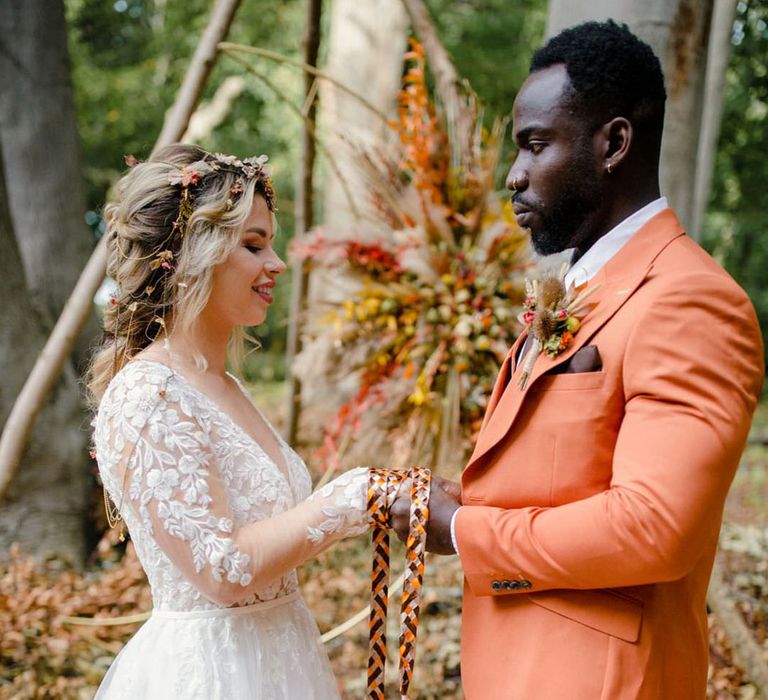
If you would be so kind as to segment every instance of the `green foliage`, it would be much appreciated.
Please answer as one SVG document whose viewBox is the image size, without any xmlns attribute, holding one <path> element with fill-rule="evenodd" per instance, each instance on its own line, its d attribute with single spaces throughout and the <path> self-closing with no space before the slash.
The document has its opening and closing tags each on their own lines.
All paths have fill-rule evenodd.
<svg viewBox="0 0 768 700">
<path fill-rule="evenodd" d="M 71 54 L 80 128 L 89 184 L 89 204 L 96 210 L 103 204 L 107 188 L 124 168 L 123 155 L 129 153 L 146 158 L 161 128 L 165 112 L 172 104 L 212 7 L 207 0 L 121 0 L 111 4 L 96 0 L 67 0 Z M 244 156 L 262 152 L 270 153 L 279 192 L 291 200 L 293 187 L 292 172 L 298 150 L 296 135 L 299 129 L 295 118 L 256 77 L 245 76 L 246 90 L 235 103 L 227 119 L 202 146 L 215 150 L 223 150 Z M 232 41 L 267 47 L 298 56 L 303 17 L 301 0 L 285 0 L 279 3 L 251 2 L 242 4 L 229 37 Z M 284 70 L 265 62 L 264 71 L 290 95 L 298 99 L 302 78 L 296 71 Z M 240 67 L 223 57 L 217 64 L 202 99 L 209 99 L 227 75 L 244 75 Z"/>
<path fill-rule="evenodd" d="M 703 236 L 704 244 L 724 265 L 749 294 L 757 310 L 764 336 L 768 330 L 768 230 L 764 215 L 768 210 L 768 169 L 765 162 L 768 145 L 768 4 L 764 0 L 739 1 L 732 39 L 732 55 L 727 73 L 721 133 L 711 198 Z"/>
<path fill-rule="evenodd" d="M 460 75 L 466 79 L 481 99 L 491 117 L 509 114 L 517 91 L 526 77 L 532 53 L 542 44 L 546 20 L 547 4 L 545 0 L 520 0 L 513 2 L 506 0 L 427 0 L 441 39 L 453 58 Z"/>
</svg>

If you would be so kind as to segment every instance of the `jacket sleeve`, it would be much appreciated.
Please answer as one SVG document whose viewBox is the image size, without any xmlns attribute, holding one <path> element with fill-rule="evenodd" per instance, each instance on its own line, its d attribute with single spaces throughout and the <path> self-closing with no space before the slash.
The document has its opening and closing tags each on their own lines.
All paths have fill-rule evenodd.
<svg viewBox="0 0 768 700">
<path fill-rule="evenodd" d="M 687 285 L 665 290 L 638 321 L 627 343 L 623 365 L 625 411 L 614 452 L 612 478 L 609 489 L 587 498 L 559 506 L 510 509 L 480 506 L 461 507 L 456 520 L 458 547 L 468 583 L 476 595 L 518 594 L 553 589 L 585 589 L 622 587 L 679 579 L 692 570 L 718 532 L 725 497 L 746 439 L 763 376 L 762 342 L 752 306 L 742 291 L 722 275 L 702 274 L 688 278 Z M 494 590 L 494 579 L 526 582 L 514 590 Z"/>
<path fill-rule="evenodd" d="M 361 533 L 368 529 L 366 512 L 367 468 L 349 470 L 297 506 L 264 520 L 237 527 L 208 429 L 181 397 L 150 382 L 134 386 L 120 410 L 111 412 L 108 420 L 101 427 L 101 445 L 97 445 L 100 468 L 112 471 L 111 478 L 104 478 L 114 502 L 134 512 L 127 522 L 138 523 L 182 573 L 184 577 L 213 602 L 229 606 L 286 573 L 344 537 Z"/>
</svg>

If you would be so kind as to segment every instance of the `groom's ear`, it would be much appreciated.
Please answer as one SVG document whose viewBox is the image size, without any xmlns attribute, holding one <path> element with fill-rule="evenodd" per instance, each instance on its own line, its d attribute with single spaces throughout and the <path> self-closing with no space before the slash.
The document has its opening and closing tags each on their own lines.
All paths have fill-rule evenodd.
<svg viewBox="0 0 768 700">
<path fill-rule="evenodd" d="M 634 130 L 630 121 L 623 117 L 616 117 L 603 125 L 600 131 L 601 141 L 600 145 L 604 171 L 610 173 L 616 169 L 627 156 L 633 143 L 634 135 Z"/>
</svg>

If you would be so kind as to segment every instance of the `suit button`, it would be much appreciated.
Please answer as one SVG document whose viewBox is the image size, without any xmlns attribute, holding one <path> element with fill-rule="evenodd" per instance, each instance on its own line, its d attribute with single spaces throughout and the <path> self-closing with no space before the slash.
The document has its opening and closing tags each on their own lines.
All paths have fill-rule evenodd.
<svg viewBox="0 0 768 700">
<path fill-rule="evenodd" d="M 502 582 L 498 581 L 499 580 L 495 580 L 491 583 L 491 587 L 494 591 L 498 591 L 502 589 Z"/>
<path fill-rule="evenodd" d="M 527 590 L 532 588 L 532 583 L 528 580 L 523 580 L 519 582 L 519 587 L 523 589 Z"/>
</svg>

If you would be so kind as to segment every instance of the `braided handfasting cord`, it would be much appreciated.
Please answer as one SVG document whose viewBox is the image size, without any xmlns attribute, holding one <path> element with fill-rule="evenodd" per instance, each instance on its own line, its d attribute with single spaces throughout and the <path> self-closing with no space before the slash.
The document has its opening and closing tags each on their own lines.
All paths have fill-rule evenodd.
<svg viewBox="0 0 768 700">
<path fill-rule="evenodd" d="M 411 477 L 409 531 L 406 543 L 406 565 L 401 604 L 401 632 L 399 649 L 401 698 L 406 699 L 414 670 L 416 640 L 423 578 L 431 474 L 429 469 L 415 467 L 405 471 L 396 471 L 374 468 L 370 468 L 367 507 L 372 530 L 372 547 L 373 551 L 367 698 L 371 700 L 385 700 L 386 631 L 390 558 L 389 534 L 390 518 L 389 507 L 401 483 Z"/>
</svg>

